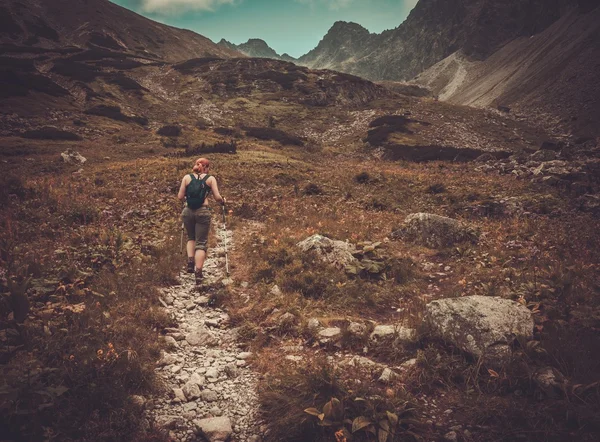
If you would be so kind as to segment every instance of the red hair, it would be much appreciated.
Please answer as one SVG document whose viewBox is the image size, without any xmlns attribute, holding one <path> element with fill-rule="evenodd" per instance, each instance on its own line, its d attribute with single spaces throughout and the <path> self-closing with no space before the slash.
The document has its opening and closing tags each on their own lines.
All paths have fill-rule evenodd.
<svg viewBox="0 0 600 442">
<path fill-rule="evenodd" d="M 195 172 L 202 173 L 207 169 L 210 167 L 210 162 L 208 159 L 204 158 L 200 158 L 198 159 L 197 159 L 194 165 L 193 169 Z M 202 166 L 202 170 L 199 170 L 198 164 L 199 162 Z"/>
</svg>

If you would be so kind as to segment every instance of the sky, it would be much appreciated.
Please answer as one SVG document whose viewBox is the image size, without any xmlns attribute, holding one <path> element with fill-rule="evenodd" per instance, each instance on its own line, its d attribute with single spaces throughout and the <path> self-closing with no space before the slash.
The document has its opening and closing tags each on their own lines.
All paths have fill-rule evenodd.
<svg viewBox="0 0 600 442">
<path fill-rule="evenodd" d="M 294 57 L 299 57 L 314 48 L 336 21 L 345 21 L 358 23 L 372 32 L 376 33 L 395 28 L 401 24 L 418 0 L 110 0 L 113 2 L 159 22 L 194 31 L 216 42 L 223 38 L 235 44 L 243 43 L 252 38 L 259 38 L 264 40 L 279 54 L 287 53 Z"/>
</svg>

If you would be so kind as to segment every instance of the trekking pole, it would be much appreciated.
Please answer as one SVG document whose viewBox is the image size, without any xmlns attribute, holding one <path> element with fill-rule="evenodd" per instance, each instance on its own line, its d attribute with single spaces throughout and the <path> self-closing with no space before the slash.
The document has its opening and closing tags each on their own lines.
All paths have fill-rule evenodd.
<svg viewBox="0 0 600 442">
<path fill-rule="evenodd" d="M 223 230 L 223 237 L 225 253 L 226 274 L 229 276 L 229 267 L 228 258 L 227 241 L 227 237 L 226 216 L 226 208 L 224 200 L 222 204 Z"/>
<path fill-rule="evenodd" d="M 181 226 L 180 253 L 187 255 L 186 251 L 184 249 L 184 231 L 185 229 L 183 221 L 182 222 Z M 185 209 L 185 203 L 184 201 L 183 206 Z"/>
</svg>

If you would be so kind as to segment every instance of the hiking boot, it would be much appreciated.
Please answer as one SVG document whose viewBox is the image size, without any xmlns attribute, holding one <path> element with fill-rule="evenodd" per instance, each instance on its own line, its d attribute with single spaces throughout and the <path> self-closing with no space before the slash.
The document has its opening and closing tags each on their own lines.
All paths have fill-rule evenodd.
<svg viewBox="0 0 600 442">
<path fill-rule="evenodd" d="M 194 273 L 195 269 L 195 266 L 194 259 L 188 259 L 187 268 L 187 273 Z"/>
<path fill-rule="evenodd" d="M 201 269 L 196 269 L 195 272 L 195 280 L 196 286 L 198 286 L 202 285 L 203 281 L 203 273 Z"/>
</svg>

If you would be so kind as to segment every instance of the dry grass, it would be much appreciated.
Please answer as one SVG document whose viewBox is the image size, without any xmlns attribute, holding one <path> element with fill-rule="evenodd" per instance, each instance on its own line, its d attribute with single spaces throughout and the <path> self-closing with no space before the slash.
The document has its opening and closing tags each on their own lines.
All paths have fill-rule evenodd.
<svg viewBox="0 0 600 442">
<path fill-rule="evenodd" d="M 416 395 L 446 393 L 456 399 L 451 405 L 471 403 L 475 393 L 487 407 L 470 407 L 466 416 L 493 427 L 494 438 L 511 438 L 501 431 L 520 409 L 528 412 L 528 423 L 518 431 L 536 431 L 534 440 L 571 431 L 584 439 L 594 431 L 598 406 L 594 388 L 599 365 L 597 357 L 599 240 L 594 217 L 573 210 L 560 193 L 509 177 L 476 173 L 470 165 L 433 162 L 428 165 L 371 160 L 358 150 L 341 156 L 329 146 L 315 154 L 296 148 L 276 148 L 241 137 L 235 154 L 211 154 L 213 170 L 233 212 L 230 225 L 235 227 L 236 250 L 230 254 L 234 280 L 250 282 L 241 298 L 237 287 L 219 297 L 250 347 L 257 352 L 257 366 L 265 375 L 262 397 L 263 410 L 268 416 L 273 440 L 298 440 L 333 436 L 313 423 L 302 407 L 321 407 L 335 395 L 350 399 L 360 390 L 348 383 L 352 373 L 327 372 L 321 365 L 290 368 L 277 377 L 269 363 L 281 343 L 291 338 L 311 346 L 314 341 L 304 327 L 309 317 L 334 318 L 341 325 L 350 318 L 417 325 L 425 303 L 442 297 L 475 294 L 497 295 L 518 300 L 536 311 L 536 336 L 545 352 L 544 358 L 528 357 L 496 380 L 467 358 L 436 343 L 421 342 L 418 378 L 407 379 L 407 389 Z M 152 366 L 157 354 L 156 332 L 171 323 L 157 302 L 155 287 L 171 284 L 181 262 L 177 250 L 180 206 L 174 197 L 181 176 L 188 171 L 194 158 L 156 158 L 165 153 L 154 133 L 126 132 L 119 122 L 107 122 L 113 130 L 123 130 L 124 144 L 100 137 L 101 153 L 89 142 L 82 142 L 82 153 L 91 159 L 82 176 L 54 159 L 68 143 L 15 140 L 1 155 L 9 161 L 0 194 L 3 205 L 0 259 L 17 281 L 32 273 L 36 288 L 29 297 L 35 314 L 29 328 L 30 350 L 44 366 L 58 370 L 42 380 L 44 388 L 62 386 L 69 389 L 43 410 L 34 410 L 36 384 L 17 387 L 29 389 L 27 403 L 40 425 L 28 429 L 33 439 L 49 428 L 70 440 L 134 439 L 140 411 L 128 405 L 127 395 L 153 388 Z M 354 243 L 380 241 L 389 266 L 383 278 L 355 277 L 300 253 L 294 244 L 315 233 Z M 483 232 L 479 243 L 435 251 L 388 239 L 407 214 L 425 211 L 461 219 Z M 569 397 L 578 422 L 574 430 L 569 416 L 553 413 L 550 421 L 542 415 L 557 403 L 547 400 L 540 406 L 524 366 L 543 363 L 557 367 L 576 384 L 584 385 L 577 395 Z M 381 351 L 368 355 L 391 365 L 407 359 L 410 349 L 402 353 Z M 185 144 L 200 136 L 208 143 L 219 142 L 212 132 L 184 128 Z M 496 201 L 514 197 L 523 211 L 504 211 Z M 281 327 L 276 320 L 287 311 L 299 318 L 294 327 Z M 43 174 L 31 174 L 24 159 L 35 154 Z M 97 351 L 110 352 L 109 342 L 119 355 L 118 361 L 99 358 Z M 380 394 L 381 387 L 368 381 L 359 394 Z M 23 422 L 6 417 L 4 422 L 16 433 Z M 293 112 L 279 127 L 288 132 Z M 85 308 L 78 314 L 67 311 L 81 303 Z M 511 396 L 518 390 L 525 394 L 515 403 Z M 583 416 L 580 405 L 587 404 L 590 417 Z M 273 284 L 280 286 L 281 294 L 271 294 Z M 304 192 L 311 185 L 319 187 L 320 192 Z M 360 348 L 349 341 L 344 349 Z M 532 421 L 546 427 L 538 432 Z M 4 416 L 15 416 L 15 407 Z M 60 416 L 50 423 L 49 415 Z M 260 126 L 266 121 L 249 121 Z"/>
</svg>

